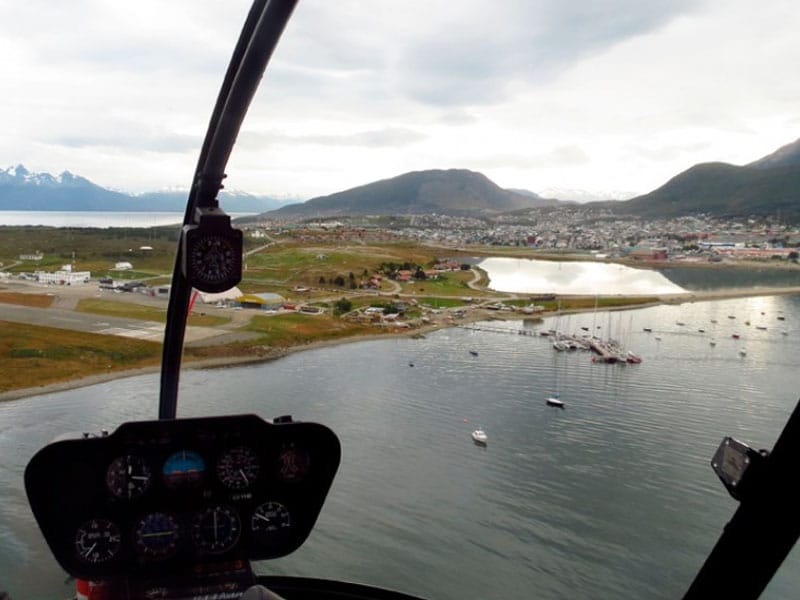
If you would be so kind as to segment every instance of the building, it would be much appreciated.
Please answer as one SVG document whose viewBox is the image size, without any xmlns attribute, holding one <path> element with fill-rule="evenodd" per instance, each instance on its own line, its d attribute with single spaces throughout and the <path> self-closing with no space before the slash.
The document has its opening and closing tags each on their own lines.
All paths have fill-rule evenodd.
<svg viewBox="0 0 800 600">
<path fill-rule="evenodd" d="M 71 267 L 66 269 L 70 265 L 64 265 L 61 270 L 53 272 L 36 271 L 34 274 L 35 278 L 41 283 L 61 285 L 84 284 L 89 282 L 92 274 L 88 271 L 72 271 Z"/>
</svg>

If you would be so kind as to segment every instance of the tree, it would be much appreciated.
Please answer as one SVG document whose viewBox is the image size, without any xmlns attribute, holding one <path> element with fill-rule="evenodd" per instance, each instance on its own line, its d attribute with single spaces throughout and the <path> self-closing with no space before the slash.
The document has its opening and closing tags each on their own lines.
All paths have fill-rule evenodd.
<svg viewBox="0 0 800 600">
<path fill-rule="evenodd" d="M 345 298 L 342 298 L 336 302 L 334 306 L 336 314 L 343 314 L 352 311 L 352 302 Z"/>
</svg>

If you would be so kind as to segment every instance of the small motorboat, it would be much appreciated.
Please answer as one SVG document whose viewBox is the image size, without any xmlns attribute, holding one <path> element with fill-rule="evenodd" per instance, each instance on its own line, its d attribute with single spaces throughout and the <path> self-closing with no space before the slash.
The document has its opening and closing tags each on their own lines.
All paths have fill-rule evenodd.
<svg viewBox="0 0 800 600">
<path fill-rule="evenodd" d="M 700 333 L 704 333 L 705 331 L 705 329 L 701 328 L 699 328 L 698 331 Z"/>
<path fill-rule="evenodd" d="M 642 358 L 637 355 L 633 352 L 632 351 L 628 351 L 625 357 L 626 362 L 632 364 L 639 364 L 642 362 Z"/>
<path fill-rule="evenodd" d="M 730 336 L 734 339 L 740 339 L 740 335 L 736 333 L 735 333 Z"/>
<path fill-rule="evenodd" d="M 742 356 L 746 356 L 747 353 L 745 349 L 740 349 L 739 351 L 739 355 Z"/>
<path fill-rule="evenodd" d="M 645 332 L 652 332 L 652 328 L 648 327 L 644 327 L 643 330 Z"/>
<path fill-rule="evenodd" d="M 481 429 L 477 429 L 472 432 L 471 436 L 474 442 L 479 445 L 486 445 L 488 441 L 488 437 L 486 433 Z"/>
<path fill-rule="evenodd" d="M 563 401 L 556 395 L 547 398 L 545 403 L 549 406 L 555 407 L 563 409 L 565 405 Z"/>
<path fill-rule="evenodd" d="M 710 340 L 710 342 L 709 342 L 711 346 L 715 346 L 717 342 L 714 340 Z"/>
<path fill-rule="evenodd" d="M 475 350 L 469 350 L 469 353 L 473 356 L 478 356 L 478 352 Z"/>
</svg>

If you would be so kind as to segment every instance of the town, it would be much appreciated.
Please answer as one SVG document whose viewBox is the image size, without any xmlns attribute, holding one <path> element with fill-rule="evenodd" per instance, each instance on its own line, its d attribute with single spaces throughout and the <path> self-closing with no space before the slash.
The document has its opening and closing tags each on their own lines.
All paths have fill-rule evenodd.
<svg viewBox="0 0 800 600">
<path fill-rule="evenodd" d="M 800 226 L 781 222 L 777 216 L 772 218 L 757 217 L 729 219 L 705 215 L 653 220 L 616 216 L 609 210 L 577 206 L 568 208 L 538 209 L 486 218 L 429 214 L 386 217 L 349 217 L 302 223 L 294 223 L 266 218 L 248 221 L 246 227 L 252 236 L 288 234 L 305 241 L 316 239 L 351 241 L 387 241 L 400 239 L 465 249 L 486 246 L 499 246 L 535 249 L 548 252 L 588 254 L 598 259 L 618 259 L 667 260 L 693 262 L 704 261 L 717 262 L 742 259 L 797 260 L 800 243 Z"/>
</svg>

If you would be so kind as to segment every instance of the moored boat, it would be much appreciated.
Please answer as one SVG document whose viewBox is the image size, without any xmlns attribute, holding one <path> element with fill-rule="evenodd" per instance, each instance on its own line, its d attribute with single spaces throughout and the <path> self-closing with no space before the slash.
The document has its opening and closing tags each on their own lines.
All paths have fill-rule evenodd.
<svg viewBox="0 0 800 600">
<path fill-rule="evenodd" d="M 471 436 L 474 442 L 479 445 L 486 445 L 488 442 L 488 437 L 483 429 L 477 429 L 472 432 Z"/>
</svg>

